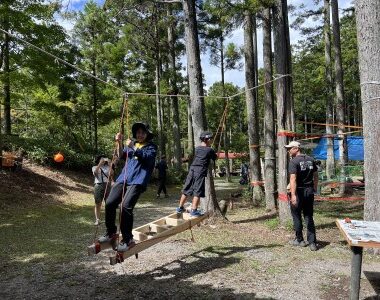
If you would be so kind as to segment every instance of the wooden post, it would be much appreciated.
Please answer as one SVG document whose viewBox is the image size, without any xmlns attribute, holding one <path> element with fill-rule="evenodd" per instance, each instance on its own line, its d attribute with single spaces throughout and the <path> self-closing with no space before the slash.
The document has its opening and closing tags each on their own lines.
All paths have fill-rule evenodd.
<svg viewBox="0 0 380 300">
<path fill-rule="evenodd" d="M 352 254 L 351 271 L 351 279 L 350 296 L 350 300 L 357 300 L 359 299 L 360 287 L 361 269 L 362 265 L 362 259 L 363 249 L 362 247 L 358 247 L 352 246 L 354 247 L 351 247 Z"/>
</svg>

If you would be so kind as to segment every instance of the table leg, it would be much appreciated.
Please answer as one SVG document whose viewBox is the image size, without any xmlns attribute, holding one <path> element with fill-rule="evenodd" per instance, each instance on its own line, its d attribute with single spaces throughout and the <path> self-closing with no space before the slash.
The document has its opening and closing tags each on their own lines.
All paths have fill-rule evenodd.
<svg viewBox="0 0 380 300">
<path fill-rule="evenodd" d="M 351 279 L 350 296 L 350 300 L 357 300 L 359 299 L 360 287 L 361 269 L 362 265 L 362 259 L 363 249 L 362 247 L 358 247 L 352 246 L 354 247 L 351 247 L 352 252 L 351 271 Z"/>
</svg>

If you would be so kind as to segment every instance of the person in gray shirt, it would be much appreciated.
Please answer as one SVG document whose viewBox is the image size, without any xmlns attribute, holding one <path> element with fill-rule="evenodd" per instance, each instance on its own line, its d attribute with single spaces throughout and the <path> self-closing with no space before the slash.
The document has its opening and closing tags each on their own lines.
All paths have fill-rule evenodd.
<svg viewBox="0 0 380 300">
<path fill-rule="evenodd" d="M 105 200 L 107 197 L 106 192 L 108 194 L 111 187 L 109 185 L 107 189 L 107 184 L 109 180 L 110 170 L 110 166 L 109 159 L 104 155 L 98 155 L 95 160 L 95 166 L 92 167 L 92 172 L 94 176 L 94 195 L 95 205 L 94 209 L 95 217 L 95 221 L 94 225 L 100 225 L 100 215 L 101 207 L 103 199 Z"/>
</svg>

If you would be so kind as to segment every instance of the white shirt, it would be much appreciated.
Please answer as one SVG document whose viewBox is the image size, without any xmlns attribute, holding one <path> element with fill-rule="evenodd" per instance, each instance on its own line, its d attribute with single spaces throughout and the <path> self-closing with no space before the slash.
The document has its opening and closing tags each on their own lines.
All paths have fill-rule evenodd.
<svg viewBox="0 0 380 300">
<path fill-rule="evenodd" d="M 93 166 L 92 168 L 92 172 L 94 176 L 94 182 L 95 184 L 100 183 L 106 183 L 108 182 L 108 178 L 109 172 L 110 169 L 108 165 L 104 165 L 100 167 L 97 173 L 95 173 L 97 166 Z"/>
</svg>

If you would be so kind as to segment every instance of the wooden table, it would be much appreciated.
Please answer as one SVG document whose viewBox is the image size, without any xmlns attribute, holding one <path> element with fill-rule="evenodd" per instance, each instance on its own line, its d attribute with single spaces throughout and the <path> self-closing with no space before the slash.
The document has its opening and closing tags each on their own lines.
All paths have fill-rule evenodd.
<svg viewBox="0 0 380 300">
<path fill-rule="evenodd" d="M 360 283 L 362 263 L 363 248 L 380 248 L 380 222 L 363 221 L 353 220 L 349 224 L 343 220 L 336 219 L 336 224 L 346 240 L 352 252 L 351 269 L 350 298 L 350 300 L 358 300 L 360 291 Z"/>
</svg>

